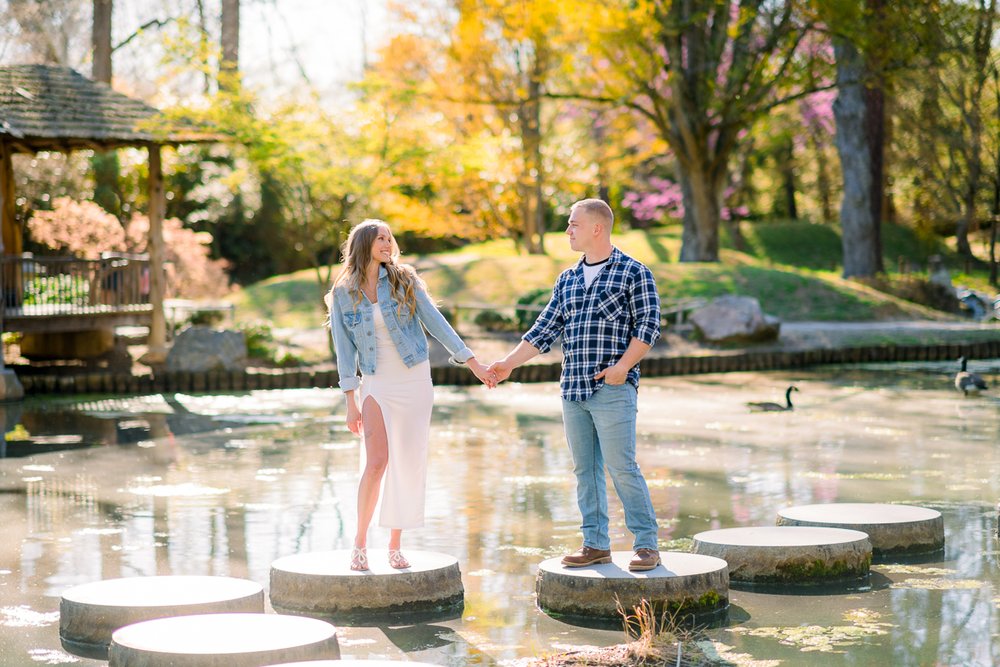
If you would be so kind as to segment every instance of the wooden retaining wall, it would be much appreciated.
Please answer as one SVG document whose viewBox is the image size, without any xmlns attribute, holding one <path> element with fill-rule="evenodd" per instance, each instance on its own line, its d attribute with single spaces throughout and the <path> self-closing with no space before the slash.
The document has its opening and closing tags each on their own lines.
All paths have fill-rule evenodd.
<svg viewBox="0 0 1000 667">
<path fill-rule="evenodd" d="M 71 374 L 18 375 L 26 394 L 121 394 L 235 392 L 263 389 L 321 388 L 338 386 L 336 370 L 294 369 L 248 369 L 244 371 L 166 372 L 149 375 L 138 375 L 98 372 Z M 712 355 L 648 357 L 641 362 L 642 376 L 651 377 L 707 373 L 788 369 L 827 364 L 843 364 L 873 362 L 952 361 L 964 355 L 967 359 L 1000 357 L 1000 339 L 993 341 L 934 345 L 876 346 L 837 348 L 821 348 L 791 351 L 721 351 Z M 523 365 L 514 371 L 510 381 L 525 382 L 559 381 L 560 363 Z M 479 381 L 464 367 L 432 367 L 432 381 L 439 385 L 472 385 Z"/>
</svg>

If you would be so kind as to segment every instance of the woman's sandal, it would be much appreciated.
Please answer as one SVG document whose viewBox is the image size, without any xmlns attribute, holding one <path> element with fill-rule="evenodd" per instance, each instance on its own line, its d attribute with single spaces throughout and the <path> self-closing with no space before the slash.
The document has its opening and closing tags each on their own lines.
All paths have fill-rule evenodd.
<svg viewBox="0 0 1000 667">
<path fill-rule="evenodd" d="M 410 567 L 410 564 L 402 554 L 400 549 L 390 549 L 388 552 L 388 559 L 390 566 L 396 569 L 406 569 Z"/>
<path fill-rule="evenodd" d="M 365 571 L 369 570 L 366 548 L 359 548 L 355 547 L 352 549 L 351 556 L 350 569 L 353 571 Z"/>
</svg>

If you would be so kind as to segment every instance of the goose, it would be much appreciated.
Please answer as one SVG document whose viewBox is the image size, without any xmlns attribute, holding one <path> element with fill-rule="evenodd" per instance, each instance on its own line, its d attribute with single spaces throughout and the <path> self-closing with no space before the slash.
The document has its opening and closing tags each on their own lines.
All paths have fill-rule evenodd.
<svg viewBox="0 0 1000 667">
<path fill-rule="evenodd" d="M 786 404 L 782 405 L 774 402 L 748 402 L 746 405 L 753 411 L 790 411 L 794 409 L 791 399 L 791 393 L 798 390 L 796 386 L 792 385 L 787 388 L 785 393 L 786 399 Z"/>
<path fill-rule="evenodd" d="M 962 391 L 965 396 L 971 395 L 977 395 L 982 391 L 989 387 L 982 377 L 975 373 L 967 371 L 967 359 L 963 356 L 958 359 L 962 369 L 955 375 L 954 384 L 957 390 Z"/>
</svg>

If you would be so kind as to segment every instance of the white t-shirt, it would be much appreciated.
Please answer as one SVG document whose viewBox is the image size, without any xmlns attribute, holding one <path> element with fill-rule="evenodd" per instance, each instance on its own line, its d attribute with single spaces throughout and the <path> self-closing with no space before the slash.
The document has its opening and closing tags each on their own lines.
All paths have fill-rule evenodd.
<svg viewBox="0 0 1000 667">
<path fill-rule="evenodd" d="M 603 268 L 607 265 L 608 260 L 607 259 L 603 261 L 595 264 L 589 264 L 584 260 L 582 267 L 585 281 L 585 288 L 589 289 L 589 288 Z"/>
</svg>

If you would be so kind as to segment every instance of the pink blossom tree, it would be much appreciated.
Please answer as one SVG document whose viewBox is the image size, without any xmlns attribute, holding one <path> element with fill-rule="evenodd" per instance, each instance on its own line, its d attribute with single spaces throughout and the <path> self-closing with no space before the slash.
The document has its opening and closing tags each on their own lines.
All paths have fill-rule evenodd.
<svg viewBox="0 0 1000 667">
<path fill-rule="evenodd" d="M 145 215 L 134 214 L 124 229 L 117 218 L 93 202 L 73 200 L 67 197 L 54 199 L 52 210 L 39 210 L 34 212 L 27 225 L 32 240 L 57 252 L 92 259 L 99 258 L 102 252 L 128 252 L 141 253 L 147 250 L 149 221 Z M 178 218 L 170 218 L 163 221 L 163 232 L 166 251 L 167 297 L 204 298 L 217 298 L 226 295 L 230 290 L 225 261 L 210 258 L 211 235 L 206 232 L 196 232 L 184 227 Z"/>
</svg>

